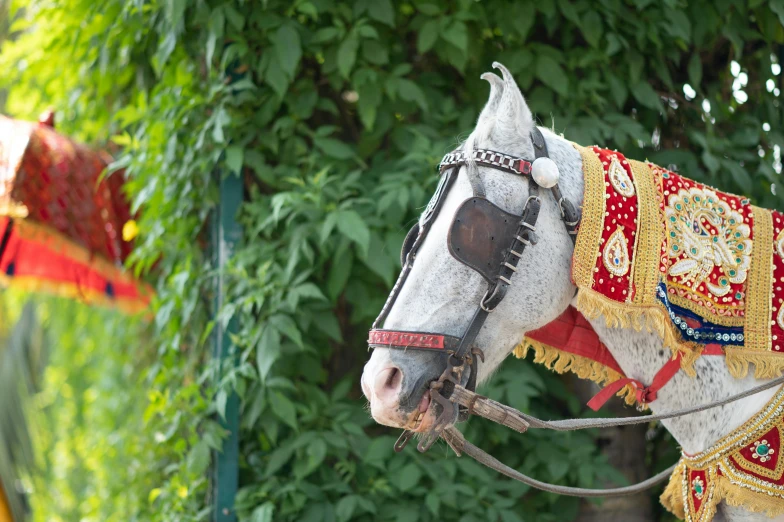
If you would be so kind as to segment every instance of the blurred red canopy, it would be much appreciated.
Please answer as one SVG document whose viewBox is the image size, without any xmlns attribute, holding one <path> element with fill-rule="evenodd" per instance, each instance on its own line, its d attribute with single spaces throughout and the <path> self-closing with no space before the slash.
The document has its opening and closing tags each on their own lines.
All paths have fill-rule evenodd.
<svg viewBox="0 0 784 522">
<path fill-rule="evenodd" d="M 153 292 L 149 286 L 135 279 L 123 269 L 123 263 L 132 249 L 131 242 L 122 240 L 123 226 L 132 218 L 129 204 L 122 191 L 124 176 L 120 171 L 102 179 L 100 175 L 111 160 L 108 154 L 94 151 L 56 133 L 52 127 L 54 121 L 51 113 L 45 113 L 38 123 L 18 121 L 0 115 L 0 284 L 72 297 L 91 303 L 105 304 L 129 312 L 141 311 L 147 308 Z"/>
</svg>

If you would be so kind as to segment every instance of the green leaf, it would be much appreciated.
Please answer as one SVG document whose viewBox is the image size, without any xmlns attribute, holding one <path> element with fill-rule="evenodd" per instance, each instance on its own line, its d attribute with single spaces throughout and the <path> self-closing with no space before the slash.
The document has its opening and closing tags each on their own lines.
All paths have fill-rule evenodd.
<svg viewBox="0 0 784 522">
<path fill-rule="evenodd" d="M 466 25 L 462 22 L 456 21 L 447 28 L 441 35 L 446 40 L 462 51 L 466 53 L 468 44 L 468 31 Z"/>
<path fill-rule="evenodd" d="M 593 47 L 598 48 L 603 34 L 602 20 L 598 12 L 590 10 L 584 17 L 580 28 L 587 42 Z"/>
<path fill-rule="evenodd" d="M 436 20 L 428 20 L 419 31 L 417 37 L 417 51 L 422 54 L 432 49 L 438 39 L 439 33 L 439 22 Z"/>
<path fill-rule="evenodd" d="M 422 476 L 422 471 L 415 463 L 409 463 L 394 475 L 390 477 L 390 480 L 400 491 L 405 492 L 414 488 L 419 482 Z"/>
<path fill-rule="evenodd" d="M 416 102 L 423 111 L 428 111 L 428 105 L 424 93 L 416 83 L 407 79 L 402 78 L 398 80 L 397 87 L 399 95 L 403 100 Z"/>
<path fill-rule="evenodd" d="M 216 408 L 217 412 L 221 418 L 225 420 L 226 416 L 226 408 L 228 397 L 227 390 L 221 389 L 217 392 L 215 400 Z"/>
<path fill-rule="evenodd" d="M 285 24 L 280 27 L 275 34 L 274 41 L 276 55 L 283 70 L 289 78 L 293 77 L 302 55 L 301 43 L 299 35 L 296 29 L 289 24 Z"/>
<path fill-rule="evenodd" d="M 370 240 L 370 231 L 366 224 L 356 211 L 350 210 L 340 211 L 337 215 L 337 229 L 345 236 L 356 243 L 362 251 L 367 252 Z"/>
<path fill-rule="evenodd" d="M 290 338 L 294 343 L 303 348 L 303 343 L 301 333 L 295 321 L 289 316 L 281 313 L 272 315 L 269 319 L 269 325 L 273 327 L 278 331 Z"/>
<path fill-rule="evenodd" d="M 691 57 L 688 64 L 688 75 L 691 86 L 696 90 L 699 90 L 703 72 L 702 67 L 702 62 L 699 53 L 694 53 Z"/>
<path fill-rule="evenodd" d="M 537 60 L 536 67 L 536 75 L 544 84 L 556 91 L 559 95 L 566 96 L 569 92 L 569 80 L 561 65 L 557 63 L 554 59 L 546 55 L 540 55 Z"/>
<path fill-rule="evenodd" d="M 339 46 L 337 54 L 337 61 L 338 69 L 342 76 L 347 79 L 353 68 L 355 63 L 359 46 L 359 40 L 355 34 L 351 33 Z"/>
<path fill-rule="evenodd" d="M 266 502 L 260 506 L 255 509 L 251 515 L 250 522 L 272 522 L 275 507 L 272 502 Z"/>
<path fill-rule="evenodd" d="M 314 144 L 326 154 L 331 157 L 338 159 L 348 159 L 354 157 L 354 151 L 346 144 L 339 140 L 332 138 L 314 137 Z"/>
<path fill-rule="evenodd" d="M 265 82 L 271 86 L 281 100 L 288 90 L 289 80 L 279 62 L 277 56 L 273 56 L 270 60 L 264 75 Z"/>
<path fill-rule="evenodd" d="M 663 10 L 666 18 L 667 18 L 669 23 L 664 26 L 672 36 L 683 39 L 687 44 L 691 39 L 691 23 L 686 13 L 675 8 Z"/>
<path fill-rule="evenodd" d="M 344 497 L 337 503 L 336 510 L 337 520 L 340 522 L 345 522 L 351 519 L 357 506 L 357 496 L 352 494 Z"/>
<path fill-rule="evenodd" d="M 569 469 L 569 461 L 562 459 L 549 459 L 547 462 L 547 467 L 553 481 L 558 481 L 562 479 L 567 473 Z"/>
<path fill-rule="evenodd" d="M 632 87 L 631 91 L 634 98 L 644 106 L 651 109 L 659 111 L 661 110 L 661 103 L 658 95 L 647 81 L 643 80 Z"/>
<path fill-rule="evenodd" d="M 296 430 L 298 428 L 295 405 L 282 393 L 276 391 L 269 394 L 270 403 L 273 413 L 285 423 Z"/>
<path fill-rule="evenodd" d="M 324 460 L 327 454 L 327 447 L 326 442 L 322 439 L 315 439 L 312 443 L 308 445 L 306 450 L 307 462 L 303 472 L 302 477 L 307 476 L 318 468 Z"/>
<path fill-rule="evenodd" d="M 394 10 L 390 0 L 371 0 L 368 7 L 368 13 L 370 17 L 383 23 L 391 27 L 394 27 Z"/>
<path fill-rule="evenodd" d="M 204 440 L 200 440 L 192 447 L 188 454 L 187 463 L 188 472 L 194 476 L 202 476 L 206 471 L 210 463 L 210 449 L 208 445 Z"/>
<path fill-rule="evenodd" d="M 229 168 L 231 173 L 238 175 L 240 174 L 243 165 L 244 149 L 238 146 L 231 146 L 226 149 L 226 163 Z"/>
<path fill-rule="evenodd" d="M 281 350 L 280 333 L 273 327 L 268 325 L 264 327 L 261 337 L 256 347 L 256 360 L 259 373 L 262 379 L 266 379 L 273 364 L 277 361 L 281 354 Z"/>
</svg>

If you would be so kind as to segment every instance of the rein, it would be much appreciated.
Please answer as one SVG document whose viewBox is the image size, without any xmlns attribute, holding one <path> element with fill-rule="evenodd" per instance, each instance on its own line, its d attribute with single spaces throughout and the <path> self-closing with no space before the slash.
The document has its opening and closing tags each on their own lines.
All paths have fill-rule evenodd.
<svg viewBox="0 0 784 522">
<path fill-rule="evenodd" d="M 467 152 L 458 149 L 446 155 L 439 166 L 441 179 L 435 192 L 419 221 L 406 236 L 401 255 L 402 271 L 369 334 L 368 344 L 372 348 L 411 349 L 433 351 L 443 354 L 445 360 L 443 373 L 429 385 L 430 405 L 438 414 L 433 425 L 416 446 L 421 453 L 426 451 L 442 437 L 458 456 L 465 454 L 500 473 L 538 489 L 564 495 L 586 497 L 617 497 L 635 494 L 661 482 L 669 477 L 675 465 L 646 480 L 630 486 L 610 489 L 588 489 L 560 486 L 535 480 L 505 465 L 466 440 L 453 425 L 475 414 L 523 433 L 530 428 L 563 431 L 631 425 L 678 417 L 722 406 L 783 384 L 784 376 L 728 398 L 698 406 L 655 415 L 636 417 L 543 421 L 475 393 L 479 362 L 484 360 L 484 353 L 472 345 L 488 317 L 504 298 L 525 248 L 537 244 L 536 225 L 541 205 L 538 188 L 550 189 L 559 207 L 566 231 L 574 244 L 580 218 L 573 204 L 560 193 L 558 167 L 548 156 L 545 139 L 537 127 L 530 133 L 536 157 L 531 161 L 484 149 Z M 459 337 L 439 333 L 389 330 L 381 328 L 411 271 L 418 251 L 439 212 L 460 168 L 465 165 L 474 196 L 460 204 L 448 233 L 449 253 L 462 263 L 478 272 L 488 282 L 488 287 L 463 335 Z M 529 182 L 529 195 L 520 216 L 506 212 L 488 200 L 476 164 L 527 178 Z M 655 399 L 655 391 L 670 379 L 663 377 L 673 369 L 668 367 L 657 388 L 649 387 L 641 395 L 645 402 Z M 395 444 L 394 450 L 400 453 L 416 432 L 406 429 Z M 499 240 L 508 238 L 509 243 L 502 245 Z"/>
</svg>

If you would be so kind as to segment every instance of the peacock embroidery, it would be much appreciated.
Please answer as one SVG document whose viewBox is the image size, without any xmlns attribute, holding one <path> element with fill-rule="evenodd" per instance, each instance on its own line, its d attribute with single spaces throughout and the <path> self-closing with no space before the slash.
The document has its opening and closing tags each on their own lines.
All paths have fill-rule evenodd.
<svg viewBox="0 0 784 522">
<path fill-rule="evenodd" d="M 730 283 L 741 284 L 745 281 L 751 262 L 752 241 L 750 237 L 750 228 L 740 213 L 733 209 L 713 191 L 697 187 L 691 187 L 670 195 L 665 211 L 668 245 L 668 257 L 675 260 L 668 270 L 670 276 L 681 278 L 681 283 L 697 291 L 703 284 L 713 296 L 722 297 L 730 292 Z M 716 267 L 721 274 L 712 281 L 710 277 Z"/>
</svg>

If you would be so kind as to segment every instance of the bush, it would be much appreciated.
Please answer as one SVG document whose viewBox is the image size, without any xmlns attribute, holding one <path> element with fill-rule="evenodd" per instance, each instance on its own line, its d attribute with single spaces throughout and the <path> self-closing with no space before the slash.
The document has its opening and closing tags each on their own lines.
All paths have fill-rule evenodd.
<svg viewBox="0 0 784 522">
<path fill-rule="evenodd" d="M 0 54 L 0 87 L 7 89 L 7 111 L 29 118 L 51 103 L 59 110 L 61 130 L 91 141 L 111 140 L 123 148 L 116 165 L 126 166 L 136 207 L 143 209 L 135 267 L 156 277 L 159 294 L 155 309 L 160 352 L 149 376 L 153 400 L 148 409 L 148 432 L 166 434 L 155 449 L 160 481 L 136 517 L 147 520 L 206 520 L 209 506 L 205 476 L 209 448 L 219 446 L 220 429 L 210 419 L 233 388 L 242 400 L 242 490 L 237 504 L 246 520 L 565 520 L 575 517 L 577 501 L 536 493 L 441 452 L 391 457 L 392 432 L 373 425 L 363 407 L 358 381 L 365 354 L 365 333 L 399 270 L 398 251 L 407 227 L 425 203 L 436 181 L 432 168 L 471 126 L 489 91 L 479 77 L 497 59 L 511 68 L 540 122 L 578 142 L 619 148 L 631 157 L 656 161 L 727 190 L 749 194 L 762 206 L 780 206 L 780 65 L 775 53 L 784 38 L 784 4 L 778 0 L 695 2 L 635 0 L 505 2 L 356 0 L 279 2 L 69 0 L 55 4 L 36 0 L 16 0 L 9 12 L 15 21 Z M 227 266 L 228 294 L 218 320 L 240 319 L 236 339 L 240 365 L 220 382 L 215 405 L 206 360 L 213 264 L 206 254 L 206 220 L 216 203 L 215 173 L 241 177 L 248 191 L 241 213 L 245 241 Z M 501 459 L 539 477 L 587 487 L 609 469 L 589 434 L 512 437 L 505 430 L 476 422 L 469 427 L 470 436 Z M 486 393 L 546 417 L 576 415 L 581 409 L 559 379 L 525 363 L 507 363 Z"/>
</svg>

